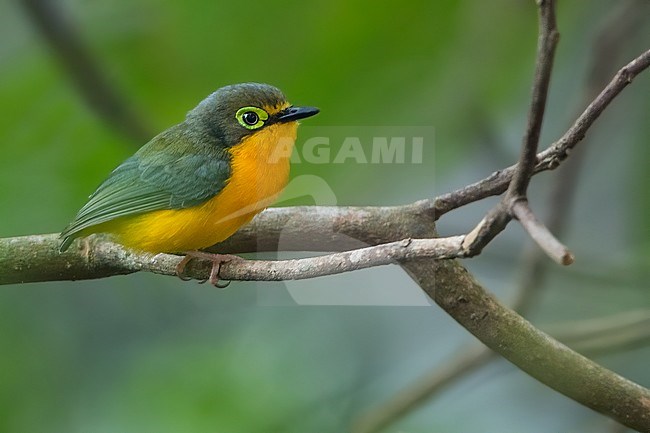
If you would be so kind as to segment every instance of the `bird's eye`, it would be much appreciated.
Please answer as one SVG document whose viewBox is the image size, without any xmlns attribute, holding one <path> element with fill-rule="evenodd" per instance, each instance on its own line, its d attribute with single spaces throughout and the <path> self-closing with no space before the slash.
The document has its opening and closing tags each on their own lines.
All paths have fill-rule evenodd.
<svg viewBox="0 0 650 433">
<path fill-rule="evenodd" d="M 243 107 L 237 111 L 236 116 L 235 116 L 238 121 L 240 125 L 248 129 L 252 130 L 260 128 L 264 125 L 265 120 L 269 117 L 267 112 L 257 107 Z"/>
<path fill-rule="evenodd" d="M 250 111 L 245 113 L 242 116 L 242 120 L 248 125 L 252 126 L 256 124 L 259 120 L 259 116 L 254 112 Z"/>
</svg>

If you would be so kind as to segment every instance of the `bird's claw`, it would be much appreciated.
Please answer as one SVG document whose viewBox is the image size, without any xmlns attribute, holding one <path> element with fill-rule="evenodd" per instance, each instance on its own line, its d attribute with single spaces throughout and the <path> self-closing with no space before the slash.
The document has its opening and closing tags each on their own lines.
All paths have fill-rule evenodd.
<svg viewBox="0 0 650 433">
<path fill-rule="evenodd" d="M 187 265 L 194 257 L 189 254 L 188 254 L 177 264 L 176 269 L 176 273 L 179 278 L 183 281 L 191 281 L 189 280 L 193 279 L 185 274 L 185 269 Z"/>
<path fill-rule="evenodd" d="M 231 281 L 228 281 L 224 284 L 219 284 L 220 280 L 219 274 L 222 264 L 235 260 L 240 259 L 240 257 L 227 254 L 215 254 L 199 251 L 189 251 L 183 259 L 178 264 L 176 268 L 176 272 L 179 278 L 184 281 L 192 279 L 185 274 L 185 268 L 189 262 L 196 258 L 212 261 L 212 267 L 209 278 L 199 281 L 199 285 L 209 281 L 211 285 L 221 289 L 228 287 Z"/>
<path fill-rule="evenodd" d="M 221 284 L 218 282 L 222 280 L 220 280 L 212 284 L 217 288 L 222 289 L 223 289 L 227 288 L 230 284 L 231 282 L 231 280 L 225 280 L 225 283 Z"/>
</svg>

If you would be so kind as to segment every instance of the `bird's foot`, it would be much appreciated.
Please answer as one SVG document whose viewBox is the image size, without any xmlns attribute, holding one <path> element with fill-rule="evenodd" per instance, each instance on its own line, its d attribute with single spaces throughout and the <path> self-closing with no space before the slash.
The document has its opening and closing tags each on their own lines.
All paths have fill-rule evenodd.
<svg viewBox="0 0 650 433">
<path fill-rule="evenodd" d="M 207 260 L 212 262 L 212 267 L 209 278 L 199 282 L 202 284 L 208 281 L 214 286 L 218 288 L 225 288 L 231 283 L 228 281 L 224 284 L 219 284 L 220 280 L 219 273 L 222 264 L 235 260 L 241 260 L 241 258 L 237 256 L 228 254 L 217 254 L 200 251 L 188 251 L 183 259 L 178 264 L 176 268 L 176 272 L 179 278 L 185 281 L 192 279 L 185 274 L 185 269 L 188 263 L 195 259 L 200 259 Z"/>
</svg>

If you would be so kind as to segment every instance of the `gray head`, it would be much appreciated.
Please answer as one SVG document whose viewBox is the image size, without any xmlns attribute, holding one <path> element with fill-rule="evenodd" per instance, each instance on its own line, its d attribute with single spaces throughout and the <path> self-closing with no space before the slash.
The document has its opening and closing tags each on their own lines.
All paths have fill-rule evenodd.
<svg viewBox="0 0 650 433">
<path fill-rule="evenodd" d="M 248 136 L 276 123 L 291 122 L 317 114 L 319 109 L 311 107 L 292 107 L 282 92 L 277 88 L 268 84 L 252 83 L 243 83 L 222 87 L 204 99 L 201 103 L 187 114 L 187 122 L 202 126 L 212 136 L 225 146 L 232 146 L 239 143 L 244 137 Z"/>
</svg>

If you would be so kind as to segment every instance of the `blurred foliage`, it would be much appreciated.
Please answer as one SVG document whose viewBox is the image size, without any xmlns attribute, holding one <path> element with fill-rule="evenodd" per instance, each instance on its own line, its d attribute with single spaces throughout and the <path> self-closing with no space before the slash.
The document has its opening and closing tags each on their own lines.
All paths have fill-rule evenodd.
<svg viewBox="0 0 650 433">
<path fill-rule="evenodd" d="M 66 0 L 56 3 L 76 27 L 113 86 L 156 132 L 178 122 L 199 100 L 221 85 L 249 80 L 280 86 L 294 103 L 320 106 L 322 114 L 303 123 L 298 143 L 320 135 L 331 137 L 331 151 L 335 155 L 345 136 L 356 135 L 364 145 L 378 135 L 426 130 L 423 164 L 308 164 L 295 164 L 291 175 L 300 181 L 284 204 L 321 203 L 333 196 L 338 204 L 402 204 L 464 185 L 514 161 L 527 109 L 536 42 L 535 2 L 418 1 L 406 2 L 311 1 L 233 2 L 140 0 L 135 2 Z M 225 292 L 148 274 L 97 281 L 2 287 L 0 295 L 0 432 L 270 432 L 342 432 L 359 412 L 384 399 L 437 364 L 471 338 L 451 320 L 432 307 L 294 306 L 283 284 L 233 284 Z M 90 110 L 16 0 L 0 4 L 0 236 L 59 231 L 110 170 L 140 145 L 112 130 Z M 578 263 L 569 270 L 553 269 L 552 281 L 532 319 L 541 323 L 601 315 L 649 305 L 650 199 L 648 192 L 650 81 L 647 72 L 619 97 L 590 133 L 589 152 L 567 243 L 577 252 Z M 434 431 L 607 431 L 608 423 L 601 417 L 539 385 L 503 363 L 476 375 L 399 424 L 402 432 Z M 543 137 L 544 145 L 559 137 L 581 106 L 593 40 L 611 9 L 608 1 L 561 3 L 558 13 L 561 37 Z M 525 237 L 513 227 L 469 265 L 486 284 L 505 299 L 516 287 L 516 264 Z M 392 268 L 299 283 L 300 290 L 418 291 L 404 275 Z M 647 347 L 598 359 L 604 364 L 648 386 Z M 443 233 L 460 232 L 475 224 L 488 204 L 478 204 L 440 221 Z M 648 22 L 612 56 L 612 72 L 647 46 Z M 534 207 L 541 210 L 552 173 L 533 180 Z M 268 292 L 282 294 L 288 301 L 265 307 Z M 332 194 L 317 195 L 312 189 L 322 187 Z M 308 182 L 309 175 L 319 176 L 321 183 Z"/>
</svg>

